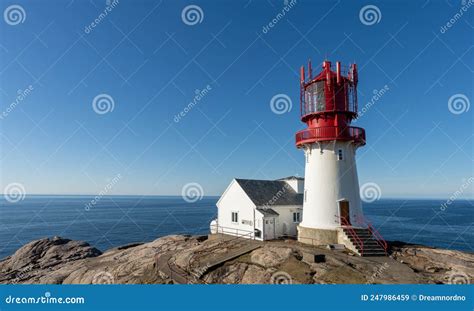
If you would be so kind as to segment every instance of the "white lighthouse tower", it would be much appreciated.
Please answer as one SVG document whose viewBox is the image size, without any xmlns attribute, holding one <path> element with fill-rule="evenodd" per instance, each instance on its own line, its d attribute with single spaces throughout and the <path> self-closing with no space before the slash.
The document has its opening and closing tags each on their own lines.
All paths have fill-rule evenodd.
<svg viewBox="0 0 474 311">
<path fill-rule="evenodd" d="M 303 210 L 302 221 L 298 227 L 298 238 L 300 242 L 316 245 L 329 244 L 343 244 L 361 255 L 366 254 L 382 254 L 386 247 L 386 243 L 365 219 L 362 210 L 355 157 L 357 149 L 366 143 L 364 128 L 351 126 L 351 121 L 357 118 L 357 68 L 355 64 L 344 70 L 338 61 L 333 72 L 330 61 L 324 61 L 322 65 L 322 71 L 317 75 L 313 77 L 310 61 L 308 67 L 308 75 L 306 79 L 304 67 L 301 68 L 301 121 L 307 124 L 307 128 L 296 134 L 296 146 L 304 150 L 305 156 L 305 176 Z"/>
</svg>

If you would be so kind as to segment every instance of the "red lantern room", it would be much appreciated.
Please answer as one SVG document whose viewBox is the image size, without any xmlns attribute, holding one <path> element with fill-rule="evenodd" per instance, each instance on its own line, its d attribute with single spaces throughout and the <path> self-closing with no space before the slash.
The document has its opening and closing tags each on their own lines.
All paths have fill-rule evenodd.
<svg viewBox="0 0 474 311">
<path fill-rule="evenodd" d="M 308 76 L 306 80 L 304 65 L 301 67 L 300 98 L 301 120 L 307 124 L 308 128 L 296 133 L 296 146 L 300 148 L 307 144 L 324 141 L 352 141 L 359 145 L 365 145 L 365 132 L 363 128 L 350 126 L 352 120 L 357 118 L 357 81 L 358 77 L 356 64 L 352 64 L 349 68 L 342 68 L 340 62 L 336 62 L 336 67 L 334 72 L 330 61 L 324 61 L 322 65 L 322 71 L 313 78 L 312 72 L 311 61 L 309 61 L 308 68 Z"/>
</svg>

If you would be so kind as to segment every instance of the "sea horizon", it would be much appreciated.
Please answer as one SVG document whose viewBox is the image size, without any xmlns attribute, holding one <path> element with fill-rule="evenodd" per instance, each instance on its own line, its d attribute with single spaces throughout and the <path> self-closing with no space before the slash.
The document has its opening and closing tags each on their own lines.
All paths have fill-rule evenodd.
<svg viewBox="0 0 474 311">
<path fill-rule="evenodd" d="M 95 194 L 25 194 L 25 197 L 80 197 L 95 197 L 100 196 L 101 198 L 110 197 L 177 197 L 182 198 L 182 194 L 118 194 L 109 194 L 105 195 Z M 450 197 L 434 197 L 430 196 L 424 197 L 408 197 L 384 196 L 383 200 L 446 200 L 444 201 L 450 200 Z M 470 198 L 456 197 L 455 200 L 464 201 L 470 201 L 474 202 L 474 198 Z M 218 194 L 216 195 L 203 195 L 202 198 L 218 198 L 223 194 Z M 0 196 L 4 198 L 7 195 L 0 192 Z"/>
<path fill-rule="evenodd" d="M 0 199 L 0 259 L 9 256 L 24 244 L 41 238 L 57 236 L 74 240 L 82 240 L 103 251 L 127 244 L 151 241 L 163 236 L 174 234 L 204 235 L 209 233 L 209 224 L 217 215 L 217 196 L 196 197 L 194 202 L 185 201 L 182 196 L 146 195 L 105 195 L 95 200 L 94 204 L 90 204 L 98 195 L 26 195 L 23 200 L 11 203 L 4 198 Z M 474 235 L 469 229 L 472 225 L 471 211 L 474 204 L 474 200 L 457 199 L 446 206 L 446 199 L 407 199 L 383 198 L 370 203 L 363 202 L 363 208 L 367 218 L 386 240 L 417 244 L 441 248 L 473 252 Z"/>
</svg>

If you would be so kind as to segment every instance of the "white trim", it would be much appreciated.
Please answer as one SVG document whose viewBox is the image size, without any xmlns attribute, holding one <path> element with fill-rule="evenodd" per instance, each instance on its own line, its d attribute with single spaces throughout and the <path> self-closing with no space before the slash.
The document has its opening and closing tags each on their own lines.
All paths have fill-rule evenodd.
<svg viewBox="0 0 474 311">
<path fill-rule="evenodd" d="M 216 203 L 216 205 L 218 208 L 221 201 L 225 195 L 229 190 L 232 186 L 234 182 L 236 182 L 235 178 L 234 178 L 224 191 L 222 195 L 221 195 L 219 199 Z"/>
<path fill-rule="evenodd" d="M 221 201 L 229 190 L 233 185 L 235 183 L 243 192 L 252 205 L 254 209 L 257 207 L 249 197 L 242 187 L 240 185 L 236 180 L 235 178 L 234 178 L 226 189 L 220 197 L 218 201 L 217 200 L 216 205 L 219 209 L 219 206 Z"/>
</svg>

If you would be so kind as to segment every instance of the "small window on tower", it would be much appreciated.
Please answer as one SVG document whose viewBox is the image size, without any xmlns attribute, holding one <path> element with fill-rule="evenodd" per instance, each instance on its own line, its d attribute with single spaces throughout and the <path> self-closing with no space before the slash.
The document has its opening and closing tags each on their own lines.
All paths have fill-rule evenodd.
<svg viewBox="0 0 474 311">
<path fill-rule="evenodd" d="M 339 160 L 343 160 L 343 153 L 342 149 L 338 149 L 337 158 Z"/>
<path fill-rule="evenodd" d="M 305 188 L 304 193 L 304 202 L 306 202 L 307 196 L 307 191 Z"/>
</svg>

